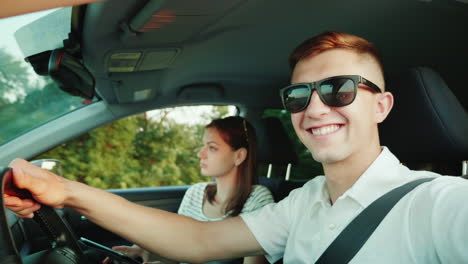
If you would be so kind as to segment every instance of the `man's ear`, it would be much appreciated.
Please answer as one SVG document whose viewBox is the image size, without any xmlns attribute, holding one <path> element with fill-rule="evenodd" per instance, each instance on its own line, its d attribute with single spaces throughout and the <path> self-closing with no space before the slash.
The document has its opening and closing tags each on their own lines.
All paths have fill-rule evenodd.
<svg viewBox="0 0 468 264">
<path fill-rule="evenodd" d="M 246 158 L 247 154 L 247 149 L 243 147 L 236 151 L 235 158 L 235 165 L 238 166 L 243 163 Z"/>
<path fill-rule="evenodd" d="M 376 114 L 376 122 L 379 123 L 383 122 L 386 118 L 390 112 L 393 106 L 394 100 L 393 95 L 389 92 L 385 92 L 381 94 L 380 93 L 379 98 L 377 103 Z"/>
</svg>

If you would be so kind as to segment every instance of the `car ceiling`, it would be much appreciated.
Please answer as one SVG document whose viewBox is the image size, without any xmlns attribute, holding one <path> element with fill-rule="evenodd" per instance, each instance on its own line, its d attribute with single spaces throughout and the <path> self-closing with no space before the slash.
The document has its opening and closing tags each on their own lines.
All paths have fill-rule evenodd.
<svg viewBox="0 0 468 264">
<path fill-rule="evenodd" d="M 387 79 L 398 71 L 414 66 L 428 66 L 439 72 L 462 103 L 468 110 L 468 89 L 464 80 L 468 67 L 468 4 L 446 0 L 330 0 L 326 1 L 304 0 L 233 0 L 229 1 L 207 0 L 192 1 L 188 0 L 144 1 L 114 0 L 94 3 L 81 7 L 82 15 L 78 28 L 81 33 L 83 61 L 96 78 L 98 94 L 110 104 L 136 104 L 144 102 L 145 107 L 161 107 L 165 106 L 207 103 L 230 103 L 252 108 L 281 108 L 278 89 L 288 83 L 290 74 L 287 59 L 292 49 L 305 39 L 327 30 L 343 31 L 361 36 L 376 44 L 383 58 Z M 123 62 L 112 60 L 122 54 L 134 54 L 139 52 L 141 56 L 133 72 L 109 72 L 109 66 Z"/>
</svg>

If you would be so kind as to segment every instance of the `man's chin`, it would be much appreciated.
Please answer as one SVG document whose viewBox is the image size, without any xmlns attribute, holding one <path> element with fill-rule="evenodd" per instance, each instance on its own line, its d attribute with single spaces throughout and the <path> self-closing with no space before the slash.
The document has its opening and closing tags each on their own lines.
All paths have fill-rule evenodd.
<svg viewBox="0 0 468 264">
<path fill-rule="evenodd" d="M 319 153 L 312 152 L 312 156 L 314 160 L 325 165 L 326 164 L 331 164 L 339 162 L 345 159 L 346 157 L 340 153 L 329 151 L 325 152 L 317 152 Z"/>
</svg>

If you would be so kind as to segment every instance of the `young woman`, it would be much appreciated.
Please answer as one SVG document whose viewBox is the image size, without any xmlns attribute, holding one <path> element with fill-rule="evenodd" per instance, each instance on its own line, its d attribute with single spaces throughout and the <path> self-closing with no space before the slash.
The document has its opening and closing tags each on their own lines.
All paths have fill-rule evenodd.
<svg viewBox="0 0 468 264">
<path fill-rule="evenodd" d="M 256 185 L 256 137 L 254 127 L 242 117 L 229 117 L 222 119 L 216 119 L 206 126 L 203 138 L 203 145 L 197 155 L 200 159 L 201 174 L 210 177 L 215 181 L 195 184 L 188 189 L 179 208 L 178 213 L 201 221 L 216 221 L 259 209 L 265 205 L 273 202 L 273 198 L 269 190 L 265 186 Z M 135 245 L 131 247 L 119 246 L 113 248 L 132 257 L 140 257 L 145 261 L 151 258 L 147 252 Z M 228 260 L 215 263 L 265 263 L 266 261 L 263 256 L 255 256 L 242 259 Z"/>
</svg>

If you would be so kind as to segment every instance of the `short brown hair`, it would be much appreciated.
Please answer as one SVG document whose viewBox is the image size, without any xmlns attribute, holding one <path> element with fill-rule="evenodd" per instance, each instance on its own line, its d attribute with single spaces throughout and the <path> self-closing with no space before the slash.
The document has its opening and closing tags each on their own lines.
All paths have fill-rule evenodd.
<svg viewBox="0 0 468 264">
<path fill-rule="evenodd" d="M 289 58 L 289 63 L 292 69 L 293 69 L 299 61 L 307 57 L 314 56 L 329 50 L 336 49 L 343 49 L 352 51 L 358 54 L 367 54 L 374 58 L 383 74 L 384 73 L 383 66 L 381 59 L 374 44 L 360 37 L 351 34 L 331 31 L 326 31 L 301 43 L 301 44 L 294 49 Z"/>
</svg>

